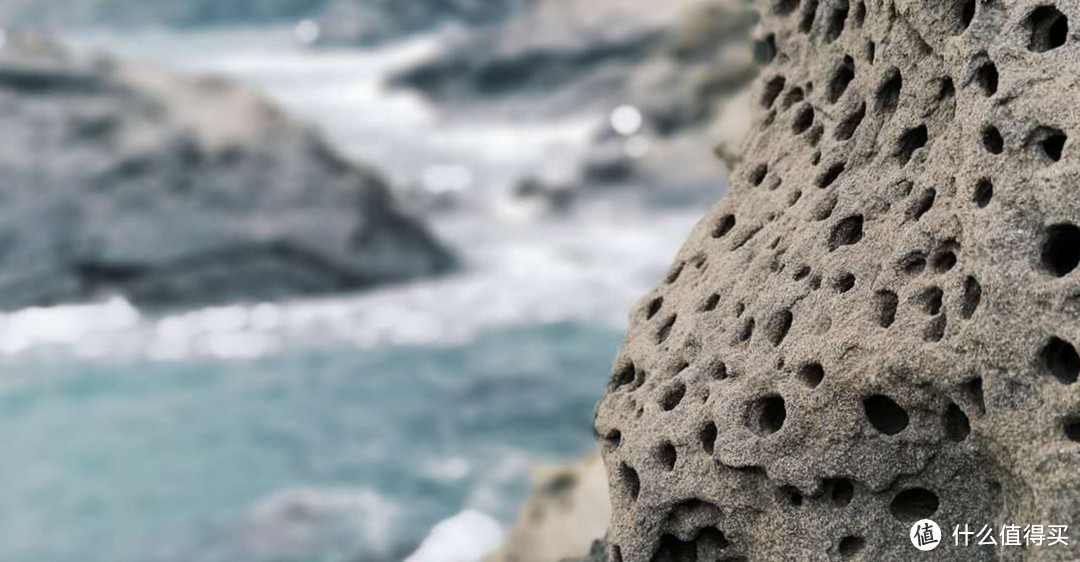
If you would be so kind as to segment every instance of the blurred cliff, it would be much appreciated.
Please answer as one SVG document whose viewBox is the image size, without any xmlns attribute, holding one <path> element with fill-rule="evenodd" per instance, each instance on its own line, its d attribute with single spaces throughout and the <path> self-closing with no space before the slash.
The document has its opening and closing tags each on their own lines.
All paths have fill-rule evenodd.
<svg viewBox="0 0 1080 562">
<path fill-rule="evenodd" d="M 419 222 L 397 210 L 384 182 L 376 172 L 345 162 L 317 134 L 288 118 L 248 88 L 217 78 L 184 79 L 107 60 L 85 65 L 71 61 L 58 47 L 35 35 L 11 35 L 0 59 L 0 104 L 7 141 L 0 144 L 0 169 L 4 178 L 0 193 L 0 308 L 90 299 L 103 293 L 120 294 L 139 304 L 176 306 L 346 291 L 446 271 L 454 261 Z"/>
<path fill-rule="evenodd" d="M 675 0 L 642 8 L 640 0 L 538 0 L 528 5 L 520 17 L 461 36 L 432 58 L 399 73 L 393 80 L 395 86 L 418 90 L 435 103 L 452 108 L 456 114 L 500 115 L 510 121 L 542 120 L 577 112 L 614 112 L 611 124 L 596 131 L 592 148 L 582 164 L 582 181 L 593 184 L 619 183 L 635 178 L 666 186 L 715 185 L 719 168 L 706 149 L 713 144 L 738 140 L 748 125 L 739 92 L 757 73 L 751 33 L 757 17 L 743 0 Z"/>
</svg>

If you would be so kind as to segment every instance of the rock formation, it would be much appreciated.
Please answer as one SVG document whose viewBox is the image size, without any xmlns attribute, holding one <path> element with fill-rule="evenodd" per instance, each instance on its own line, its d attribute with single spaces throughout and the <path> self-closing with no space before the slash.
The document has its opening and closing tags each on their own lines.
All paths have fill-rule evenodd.
<svg viewBox="0 0 1080 562">
<path fill-rule="evenodd" d="M 485 562 L 551 562 L 582 555 L 588 551 L 591 544 L 605 534 L 610 514 L 607 480 L 602 460 L 596 453 L 578 464 L 561 467 L 534 467 L 531 471 L 534 484 L 532 492 L 517 521 L 501 548 L 485 558 Z"/>
<path fill-rule="evenodd" d="M 247 88 L 216 78 L 185 79 L 122 65 L 82 65 L 67 60 L 44 42 L 24 40 L 17 47 L 14 36 L 0 63 L 0 104 L 7 141 L 0 144 L 0 309 L 86 299 L 102 293 L 122 294 L 140 305 L 188 305 L 237 300 L 254 300 L 355 289 L 445 271 L 453 260 L 420 223 L 397 209 L 384 181 L 377 174 L 344 161 L 316 134 L 291 120 Z"/>
<path fill-rule="evenodd" d="M 763 44 L 773 57 L 755 86 L 756 115 L 729 193 L 696 226 L 667 276 L 637 307 L 594 421 L 611 483 L 613 514 L 605 555 L 614 562 L 748 560 L 1076 560 L 1080 546 L 1005 547 L 954 546 L 953 526 L 990 527 L 999 544 L 1002 525 L 1073 525 L 1080 511 L 1080 359 L 1074 346 L 1080 342 L 1080 218 L 1078 158 L 1068 137 L 1080 128 L 1079 44 L 1070 26 L 1080 20 L 1080 4 L 1074 1 L 774 0 L 760 2 Z M 917 552 L 908 537 L 913 521 L 936 520 L 946 535 L 934 551 Z"/>
<path fill-rule="evenodd" d="M 704 180 L 711 186 L 717 167 L 701 146 L 717 136 L 742 137 L 747 125 L 742 118 L 718 120 L 728 99 L 745 88 L 758 73 L 750 38 L 756 17 L 745 0 L 671 0 L 642 9 L 641 0 L 538 0 L 520 17 L 470 35 L 444 52 L 403 71 L 391 80 L 394 85 L 418 90 L 432 101 L 449 106 L 453 115 L 502 111 L 506 119 L 540 121 L 590 113 L 605 115 L 620 104 L 636 106 L 645 118 L 641 132 L 650 147 L 645 157 L 627 155 L 624 138 L 611 129 L 598 130 L 593 149 L 581 169 L 584 184 L 620 183 L 637 173 L 663 179 L 669 187 Z M 740 107 L 738 118 L 746 114 L 745 108 Z"/>
</svg>

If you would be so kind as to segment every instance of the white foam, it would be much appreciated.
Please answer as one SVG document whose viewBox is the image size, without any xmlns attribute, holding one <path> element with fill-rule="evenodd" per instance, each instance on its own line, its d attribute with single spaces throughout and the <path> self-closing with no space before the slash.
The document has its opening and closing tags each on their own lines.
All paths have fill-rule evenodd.
<svg viewBox="0 0 1080 562">
<path fill-rule="evenodd" d="M 405 562 L 478 562 L 486 555 L 498 548 L 503 539 L 504 531 L 501 525 L 491 517 L 481 512 L 473 510 L 466 510 L 438 523 L 431 531 L 416 551 L 405 560 Z"/>
</svg>

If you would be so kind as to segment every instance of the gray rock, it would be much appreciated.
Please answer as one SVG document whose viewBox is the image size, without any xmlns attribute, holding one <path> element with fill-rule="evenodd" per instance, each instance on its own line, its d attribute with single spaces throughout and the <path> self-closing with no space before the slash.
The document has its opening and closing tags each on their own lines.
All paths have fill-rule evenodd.
<svg viewBox="0 0 1080 562">
<path fill-rule="evenodd" d="M 289 120 L 248 88 L 214 78 L 187 80 L 135 67 L 83 67 L 55 57 L 8 57 L 0 61 L 0 117 L 4 133 L 0 147 L 0 308 L 88 299 L 101 294 L 121 294 L 140 304 L 172 306 L 273 298 L 350 290 L 447 271 L 453 259 L 419 222 L 397 209 L 384 181 L 377 174 L 344 161 L 315 133 Z"/>
<path fill-rule="evenodd" d="M 1080 2 L 996 2 L 780 0 L 761 3 L 765 43 L 775 46 L 775 57 L 755 86 L 756 117 L 729 192 L 693 230 L 667 277 L 636 308 L 595 421 L 610 479 L 613 514 L 606 556 L 620 562 L 712 560 L 1076 560 L 1078 546 L 1004 547 L 954 546 L 953 527 L 990 528 L 1000 544 L 1002 525 L 1073 525 L 1080 511 L 1080 360 L 1076 297 L 1080 244 L 1077 155 L 1068 137 L 1080 129 L 1077 43 L 1068 26 L 1080 20 Z M 919 553 L 908 539 L 913 522 L 934 519 L 945 531 L 938 549 Z"/>
<path fill-rule="evenodd" d="M 442 25 L 450 24 L 468 27 L 477 27 L 500 23 L 519 13 L 530 0 L 328 0 L 317 19 L 321 27 L 320 44 L 349 44 L 370 45 L 433 29 Z"/>
</svg>

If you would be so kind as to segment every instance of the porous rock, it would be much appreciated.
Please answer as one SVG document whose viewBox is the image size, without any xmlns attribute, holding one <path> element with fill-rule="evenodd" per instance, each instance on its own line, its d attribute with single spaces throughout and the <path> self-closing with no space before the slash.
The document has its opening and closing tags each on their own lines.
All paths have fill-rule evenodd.
<svg viewBox="0 0 1080 562">
<path fill-rule="evenodd" d="M 1080 182 L 1080 158 L 1068 136 L 1080 133 L 1079 41 L 1072 31 L 1080 19 L 1080 1 L 761 0 L 763 38 L 775 56 L 754 87 L 756 115 L 728 194 L 695 227 L 667 277 L 636 308 L 595 421 L 610 481 L 613 512 L 606 559 L 623 562 L 682 560 L 1074 560 L 1078 546 L 987 547 L 954 545 L 953 526 L 990 527 L 1000 544 L 1002 525 L 1071 525 L 1080 511 L 1080 360 L 1074 345 L 1080 343 L 1080 204 L 1074 194 Z M 908 537 L 913 521 L 936 520 L 946 535 L 934 551 L 917 552 Z"/>
</svg>

